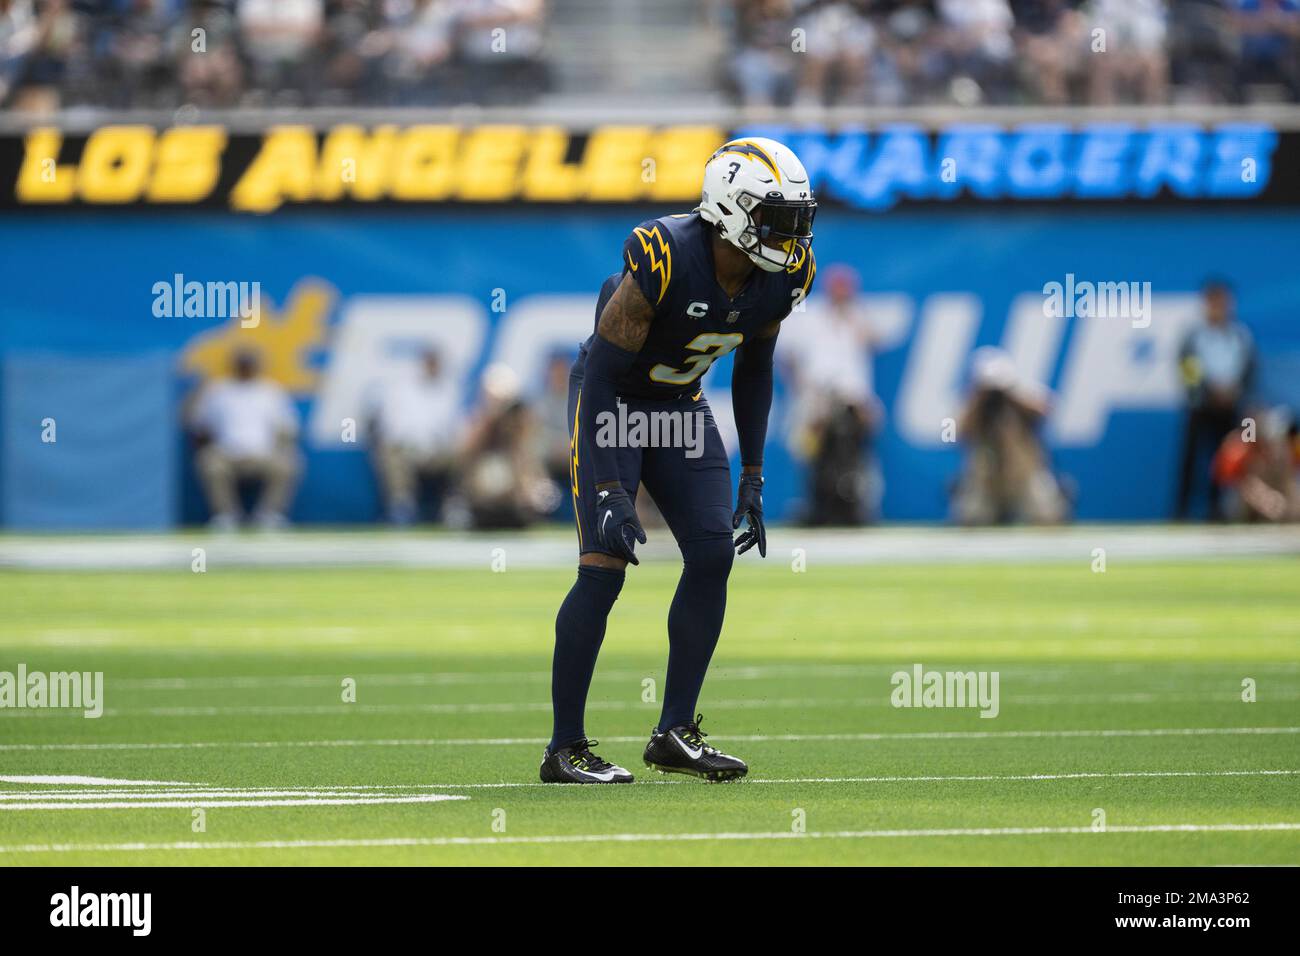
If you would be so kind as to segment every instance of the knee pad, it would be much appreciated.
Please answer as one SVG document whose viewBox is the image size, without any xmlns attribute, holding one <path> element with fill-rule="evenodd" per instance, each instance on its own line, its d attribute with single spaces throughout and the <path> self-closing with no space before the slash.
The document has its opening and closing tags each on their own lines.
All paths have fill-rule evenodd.
<svg viewBox="0 0 1300 956">
<path fill-rule="evenodd" d="M 691 572 L 726 580 L 729 575 L 734 559 L 735 552 L 732 538 L 729 534 L 725 536 L 711 536 L 692 540 L 683 544 L 681 548 L 685 565 Z"/>
</svg>

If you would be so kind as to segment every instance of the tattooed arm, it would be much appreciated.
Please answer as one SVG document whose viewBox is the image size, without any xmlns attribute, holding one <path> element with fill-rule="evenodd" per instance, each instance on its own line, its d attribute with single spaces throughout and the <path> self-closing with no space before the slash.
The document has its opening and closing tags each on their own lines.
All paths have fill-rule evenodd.
<svg viewBox="0 0 1300 956">
<path fill-rule="evenodd" d="M 586 358 L 584 378 L 580 394 L 579 426 L 583 433 L 594 437 L 599 434 L 598 417 L 601 412 L 616 413 L 617 383 L 632 366 L 648 334 L 655 312 L 628 271 L 602 312 Z M 601 447 L 594 439 L 589 446 L 598 488 L 615 487 L 619 484 L 616 447 Z"/>
<path fill-rule="evenodd" d="M 598 337 L 633 354 L 639 352 L 648 334 L 654 315 L 653 309 L 633 279 L 632 273 L 625 273 L 620 284 L 602 312 L 597 329 Z"/>
</svg>

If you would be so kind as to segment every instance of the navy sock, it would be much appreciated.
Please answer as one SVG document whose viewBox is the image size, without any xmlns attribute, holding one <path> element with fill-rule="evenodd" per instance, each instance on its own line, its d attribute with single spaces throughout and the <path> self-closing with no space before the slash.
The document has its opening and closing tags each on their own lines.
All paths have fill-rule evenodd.
<svg viewBox="0 0 1300 956">
<path fill-rule="evenodd" d="M 663 708 L 658 728 L 661 732 L 695 719 L 695 709 L 709 663 L 719 637 L 725 612 L 727 582 L 734 556 L 733 540 L 728 536 L 711 537 L 688 542 L 682 546 L 684 567 L 668 618 L 670 650 Z"/>
<path fill-rule="evenodd" d="M 606 627 L 607 617 L 621 590 L 625 577 L 624 571 L 580 564 L 577 579 L 561 606 L 556 619 L 556 638 L 552 672 L 553 735 L 548 748 L 554 750 L 584 737 L 584 714 L 587 695 Z"/>
</svg>

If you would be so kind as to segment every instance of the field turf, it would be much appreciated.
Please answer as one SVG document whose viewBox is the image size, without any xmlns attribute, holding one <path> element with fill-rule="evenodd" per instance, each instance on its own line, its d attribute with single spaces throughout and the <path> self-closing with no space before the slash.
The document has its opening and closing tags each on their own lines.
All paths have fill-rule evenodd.
<svg viewBox="0 0 1300 956">
<path fill-rule="evenodd" d="M 713 742 L 751 762 L 749 780 L 717 786 L 646 772 L 639 756 L 657 711 L 666 649 L 665 616 L 678 571 L 664 562 L 633 569 L 610 624 L 588 711 L 588 733 L 603 740 L 598 752 L 638 774 L 631 787 L 539 786 L 536 768 L 549 727 L 549 660 L 555 611 L 572 578 L 572 570 L 255 569 L 133 573 L 0 571 L 0 669 L 104 671 L 106 713 L 97 720 L 58 710 L 0 710 L 0 865 L 209 864 L 1300 864 L 1300 567 L 1294 560 L 1246 559 L 1117 565 L 1093 574 L 1086 563 L 821 567 L 794 574 L 787 564 L 743 559 L 733 575 L 726 626 L 700 707 Z M 932 670 L 998 671 L 1001 713 L 988 720 L 972 709 L 901 709 L 890 706 L 891 674 L 919 663 Z M 1255 682 L 1257 701 L 1242 701 L 1244 679 Z M 356 703 L 342 701 L 347 678 L 356 681 Z"/>
</svg>

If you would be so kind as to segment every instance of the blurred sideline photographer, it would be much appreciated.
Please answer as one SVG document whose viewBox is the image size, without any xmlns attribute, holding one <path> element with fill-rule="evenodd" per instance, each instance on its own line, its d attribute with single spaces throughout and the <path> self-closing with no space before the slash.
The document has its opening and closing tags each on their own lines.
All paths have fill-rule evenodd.
<svg viewBox="0 0 1300 956">
<path fill-rule="evenodd" d="M 431 520 L 438 519 L 451 476 L 456 438 L 460 391 L 459 383 L 445 373 L 440 354 L 431 348 L 424 351 L 417 367 L 409 373 L 375 384 L 369 420 L 374 464 L 388 520 L 399 527 L 414 523 L 419 517 L 419 493 L 421 481 L 427 483 Z"/>
<path fill-rule="evenodd" d="M 793 395 L 787 427 L 787 441 L 793 456 L 807 465 L 807 524 L 817 526 L 862 524 L 877 519 L 883 483 L 869 446 L 882 416 L 881 404 L 873 392 L 871 361 L 874 332 L 858 296 L 859 275 L 850 266 L 836 265 L 824 269 L 826 294 L 812 297 L 805 305 L 805 314 L 798 317 L 799 332 L 779 344 L 783 377 L 790 384 Z"/>
<path fill-rule="evenodd" d="M 507 366 L 495 363 L 483 373 L 481 396 L 462 449 L 459 490 L 461 499 L 449 520 L 454 524 L 467 524 L 480 529 L 522 528 L 534 523 L 540 516 L 554 510 L 558 506 L 559 492 L 546 476 L 535 435 L 536 425 L 532 411 L 521 398 L 518 375 Z"/>
<path fill-rule="evenodd" d="M 1021 522 L 1044 524 L 1060 522 L 1067 517 L 1068 502 L 1055 475 L 1051 471 L 1039 430 L 1048 410 L 1048 392 L 1040 385 L 1020 381 L 1013 359 L 1003 349 L 982 346 L 972 357 L 972 390 L 957 423 L 957 433 L 966 448 L 966 458 L 952 504 L 954 520 L 966 525 Z"/>
<path fill-rule="evenodd" d="M 1223 280 L 1213 279 L 1203 285 L 1204 322 L 1193 329 L 1184 341 L 1179 352 L 1180 371 L 1187 392 L 1188 408 L 1174 518 L 1184 520 L 1188 517 L 1193 489 L 1208 472 L 1207 463 L 1227 435 L 1240 425 L 1243 401 L 1253 378 L 1255 359 L 1253 340 L 1247 328 L 1237 320 L 1235 297 L 1231 286 Z M 1222 520 L 1219 484 L 1209 482 L 1209 515 L 1212 520 Z"/>
<path fill-rule="evenodd" d="M 262 528 L 277 528 L 285 525 L 288 506 L 300 468 L 300 457 L 296 447 L 299 420 L 289 396 L 279 385 L 261 376 L 260 362 L 256 352 L 240 351 L 232 359 L 233 378 L 204 384 L 193 403 L 189 417 L 190 429 L 198 445 L 196 465 L 212 515 L 212 527 L 225 530 L 235 528 L 240 522 L 239 481 L 255 481 L 262 486 L 252 519 Z"/>
<path fill-rule="evenodd" d="M 536 441 L 544 469 L 560 496 L 561 505 L 569 499 L 571 459 L 569 432 L 568 397 L 568 380 L 573 357 L 563 352 L 556 352 L 549 357 L 545 367 L 540 388 L 533 402 L 537 424 Z M 571 514 L 562 517 L 572 518 Z"/>
<path fill-rule="evenodd" d="M 1224 440 L 1214 460 L 1212 478 L 1216 486 L 1222 488 L 1225 516 L 1232 520 L 1254 522 L 1292 522 L 1300 520 L 1300 448 L 1294 416 L 1286 406 L 1277 406 L 1254 416 L 1257 433 L 1249 437 L 1242 431 L 1234 429 Z"/>
</svg>

